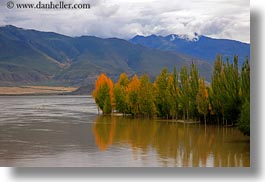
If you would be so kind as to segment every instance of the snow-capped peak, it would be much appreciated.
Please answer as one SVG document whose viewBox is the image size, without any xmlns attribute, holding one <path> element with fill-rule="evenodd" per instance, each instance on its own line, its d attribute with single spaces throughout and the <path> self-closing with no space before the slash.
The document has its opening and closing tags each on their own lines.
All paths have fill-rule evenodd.
<svg viewBox="0 0 265 182">
<path fill-rule="evenodd" d="M 174 41 L 177 37 L 177 35 L 172 34 L 170 40 L 170 41 Z"/>
<path fill-rule="evenodd" d="M 170 39 L 168 40 L 173 41 L 176 39 L 183 39 L 183 40 L 195 42 L 199 40 L 200 36 L 199 34 L 195 32 L 193 35 L 183 34 L 177 34 L 179 35 L 172 34 L 170 35 Z"/>
</svg>

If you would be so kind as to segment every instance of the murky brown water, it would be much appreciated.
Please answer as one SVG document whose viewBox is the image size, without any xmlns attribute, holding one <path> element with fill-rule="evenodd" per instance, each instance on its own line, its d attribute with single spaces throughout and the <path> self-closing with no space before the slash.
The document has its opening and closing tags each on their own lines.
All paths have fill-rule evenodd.
<svg viewBox="0 0 265 182">
<path fill-rule="evenodd" d="M 218 167 L 224 167 L 233 166 L 237 167 L 246 166 L 250 166 L 250 145 L 249 137 L 244 136 L 235 128 L 226 128 L 214 126 L 192 125 L 159 121 L 118 117 L 98 116 L 96 107 L 92 98 L 87 96 L 23 96 L 19 97 L 0 97 L 0 166 L 110 166 L 175 166 L 180 167 L 185 166 L 195 167 L 199 166 Z"/>
</svg>

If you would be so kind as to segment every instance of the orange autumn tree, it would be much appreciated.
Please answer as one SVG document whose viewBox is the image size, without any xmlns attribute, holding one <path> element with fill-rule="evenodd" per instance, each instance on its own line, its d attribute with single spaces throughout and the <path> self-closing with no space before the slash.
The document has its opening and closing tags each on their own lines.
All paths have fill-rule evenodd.
<svg viewBox="0 0 265 182">
<path fill-rule="evenodd" d="M 103 151 L 107 150 L 107 148 L 113 144 L 113 141 L 116 128 L 116 118 L 114 117 L 106 117 L 98 116 L 93 124 L 93 132 L 95 139 L 96 145 L 98 146 L 99 150 Z"/>
<path fill-rule="evenodd" d="M 99 75 L 95 83 L 95 88 L 93 92 L 93 96 L 97 105 L 99 109 L 103 111 L 104 114 L 109 114 L 112 112 L 113 94 L 113 83 L 111 79 L 107 77 L 105 73 L 103 73 Z"/>
</svg>

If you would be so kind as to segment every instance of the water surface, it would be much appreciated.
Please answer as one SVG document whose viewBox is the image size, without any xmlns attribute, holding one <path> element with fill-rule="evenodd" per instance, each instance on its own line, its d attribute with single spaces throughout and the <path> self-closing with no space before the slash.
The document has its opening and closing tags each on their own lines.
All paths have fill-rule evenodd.
<svg viewBox="0 0 265 182">
<path fill-rule="evenodd" d="M 123 166 L 186 167 L 246 167 L 250 166 L 250 150 L 249 137 L 244 136 L 235 128 L 227 128 L 215 126 L 194 125 L 143 119 L 134 119 L 115 116 L 103 116 L 97 115 L 97 108 L 93 100 L 90 96 L 17 96 L 15 97 L 0 97 L 0 166 L 76 166 L 80 167 L 85 166 Z"/>
</svg>

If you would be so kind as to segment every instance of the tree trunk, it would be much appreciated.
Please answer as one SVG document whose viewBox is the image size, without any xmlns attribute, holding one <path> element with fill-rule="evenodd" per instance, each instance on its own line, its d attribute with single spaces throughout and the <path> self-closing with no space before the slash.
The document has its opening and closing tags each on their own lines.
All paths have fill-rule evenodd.
<svg viewBox="0 0 265 182">
<path fill-rule="evenodd" d="M 204 115 L 204 121 L 206 127 L 206 115 Z"/>
</svg>

